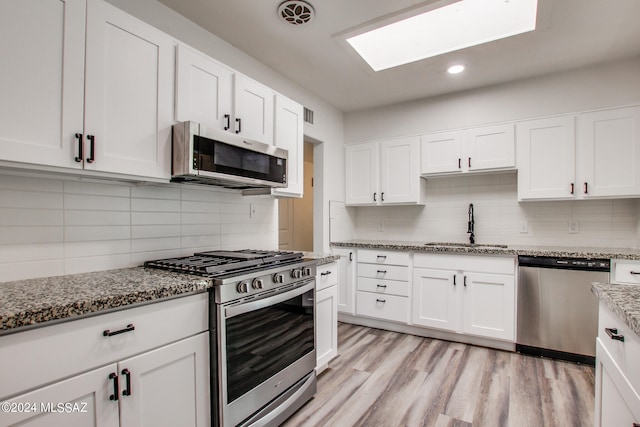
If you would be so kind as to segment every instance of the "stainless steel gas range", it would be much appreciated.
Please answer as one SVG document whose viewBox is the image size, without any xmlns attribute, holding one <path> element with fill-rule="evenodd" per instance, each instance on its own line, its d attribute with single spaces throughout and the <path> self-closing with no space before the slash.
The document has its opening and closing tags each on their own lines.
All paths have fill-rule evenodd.
<svg viewBox="0 0 640 427">
<path fill-rule="evenodd" d="M 210 294 L 210 357 L 212 426 L 217 427 L 246 426 L 278 426 L 314 395 L 316 391 L 315 365 L 316 361 L 314 323 L 314 298 L 316 263 L 303 257 L 303 253 L 251 250 L 236 251 L 216 251 L 197 253 L 191 256 L 145 262 L 145 266 L 201 275 L 212 278 L 214 286 Z"/>
</svg>

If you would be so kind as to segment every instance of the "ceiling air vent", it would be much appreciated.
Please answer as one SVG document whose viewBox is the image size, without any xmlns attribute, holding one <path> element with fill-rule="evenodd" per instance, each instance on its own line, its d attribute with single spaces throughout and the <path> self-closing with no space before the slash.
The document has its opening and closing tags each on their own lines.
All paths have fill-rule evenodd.
<svg viewBox="0 0 640 427">
<path fill-rule="evenodd" d="M 308 124 L 313 125 L 314 123 L 314 114 L 313 110 L 307 109 L 309 108 L 304 107 L 304 122 Z"/>
<path fill-rule="evenodd" d="M 287 0 L 278 6 L 278 14 L 284 21 L 293 25 L 302 25 L 311 21 L 315 14 L 313 7 L 307 2 L 300 0 Z"/>
</svg>

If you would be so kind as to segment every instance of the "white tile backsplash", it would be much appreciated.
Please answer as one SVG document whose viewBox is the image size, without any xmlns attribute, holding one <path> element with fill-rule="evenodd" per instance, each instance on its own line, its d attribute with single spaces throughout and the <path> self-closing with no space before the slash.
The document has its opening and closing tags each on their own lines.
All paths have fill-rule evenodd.
<svg viewBox="0 0 640 427">
<path fill-rule="evenodd" d="M 145 260 L 187 255 L 203 250 L 255 248 L 262 249 L 278 249 L 277 202 L 269 197 L 245 197 L 237 192 L 218 188 L 152 184 L 139 185 L 113 181 L 93 181 L 40 178 L 6 172 L 0 175 L 0 282 L 141 265 Z"/>
<path fill-rule="evenodd" d="M 531 202 L 517 202 L 516 173 L 499 174 L 459 176 L 427 179 L 425 187 L 425 206 L 398 206 L 346 208 L 355 210 L 354 233 L 357 239 L 437 241 L 467 242 L 468 204 L 474 203 L 476 243 L 613 247 L 638 247 L 640 239 L 640 201 L 627 199 Z M 572 219 L 579 222 L 579 233 L 569 234 L 569 223 Z M 520 233 L 522 222 L 527 222 L 528 233 Z"/>
</svg>

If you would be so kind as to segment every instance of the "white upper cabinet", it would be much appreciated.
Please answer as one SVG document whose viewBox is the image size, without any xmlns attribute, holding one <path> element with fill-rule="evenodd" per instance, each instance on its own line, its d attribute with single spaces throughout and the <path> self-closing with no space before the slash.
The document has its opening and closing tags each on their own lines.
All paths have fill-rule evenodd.
<svg viewBox="0 0 640 427">
<path fill-rule="evenodd" d="M 177 47 L 176 74 L 176 120 L 180 122 L 185 121 L 194 121 L 212 128 L 227 130 L 231 129 L 233 71 L 213 59 L 198 52 L 180 43 Z"/>
<path fill-rule="evenodd" d="M 517 132 L 518 196 L 519 200 L 552 199 L 570 199 L 575 197 L 575 119 L 571 117 L 557 117 L 523 122 L 517 124 Z"/>
<path fill-rule="evenodd" d="M 436 174 L 454 172 L 460 172 L 462 167 L 461 163 L 462 151 L 462 131 L 451 131 L 449 132 L 442 132 L 425 135 L 420 138 L 421 148 L 421 174 Z"/>
<path fill-rule="evenodd" d="M 420 171 L 420 146 L 418 137 L 405 137 L 367 143 L 350 145 L 345 148 L 346 166 L 346 205 L 421 204 Z"/>
<path fill-rule="evenodd" d="M 173 40 L 165 34 L 101 0 L 88 0 L 85 111 L 85 169 L 169 179 L 171 156 L 171 127 L 173 120 L 173 89 L 174 50 Z"/>
<path fill-rule="evenodd" d="M 11 0 L 0 5 L 0 14 L 5 18 L 0 26 L 0 52 L 4 60 L 0 104 L 0 160 L 167 179 L 170 175 L 170 127 L 172 122 L 173 86 L 173 41 L 167 35 L 100 0 L 73 0 L 59 1 Z"/>
<path fill-rule="evenodd" d="M 514 124 L 503 124 L 469 129 L 435 133 L 421 136 L 421 174 L 425 175 L 434 174 L 461 173 L 492 170 L 513 169 L 515 165 L 515 147 Z"/>
<path fill-rule="evenodd" d="M 499 125 L 475 128 L 466 130 L 464 134 L 464 153 L 467 159 L 462 158 L 463 170 L 474 171 L 515 168 L 515 145 L 514 124 Z"/>
<path fill-rule="evenodd" d="M 374 205 L 378 202 L 379 188 L 379 153 L 378 144 L 374 142 L 361 144 L 350 145 L 345 148 L 346 180 L 346 205 Z"/>
<path fill-rule="evenodd" d="M 616 197 L 640 197 L 640 106 L 583 113 L 576 116 L 568 116 L 522 122 L 517 124 L 518 156 L 518 200 L 580 199 Z"/>
<path fill-rule="evenodd" d="M 47 1 L 35 0 L 3 0 L 0 4 L 0 55 L 3 59 L 0 91 L 0 160 L 76 168 L 82 168 L 82 162 L 76 162 L 78 141 L 74 134 L 83 132 L 84 66 L 86 0 Z"/>
<path fill-rule="evenodd" d="M 302 197 L 304 190 L 304 141 L 303 128 L 304 124 L 303 113 L 303 106 L 288 98 L 280 94 L 276 94 L 275 107 L 275 120 L 274 145 L 288 151 L 287 168 L 287 188 L 282 188 L 272 189 L 272 194 L 277 196 L 296 197 Z"/>
<path fill-rule="evenodd" d="M 578 117 L 578 161 L 581 178 L 579 182 L 583 197 L 640 196 L 640 106 L 635 107 L 607 110 L 583 114 Z"/>
<path fill-rule="evenodd" d="M 275 93 L 269 88 L 240 74 L 235 74 L 234 79 L 234 121 L 232 127 L 236 133 L 250 139 L 270 144 L 273 144 L 274 104 Z"/>
</svg>

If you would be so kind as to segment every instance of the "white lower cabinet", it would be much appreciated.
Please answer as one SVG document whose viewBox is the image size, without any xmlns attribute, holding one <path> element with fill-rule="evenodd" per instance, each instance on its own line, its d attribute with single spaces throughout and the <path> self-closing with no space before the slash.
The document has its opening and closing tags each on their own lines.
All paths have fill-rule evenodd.
<svg viewBox="0 0 640 427">
<path fill-rule="evenodd" d="M 509 341 L 515 341 L 515 261 L 512 257 L 506 258 L 475 256 L 415 254 L 414 259 L 412 307 L 412 320 L 414 324 L 453 332 Z"/>
<path fill-rule="evenodd" d="M 605 304 L 601 303 L 599 308 L 598 335 L 596 342 L 596 369 L 594 426 L 599 427 L 619 426 L 626 427 L 637 427 L 640 423 L 640 366 L 638 362 L 640 358 L 640 337 L 636 334 L 612 311 Z"/>
<path fill-rule="evenodd" d="M 332 253 L 339 256 L 338 265 L 339 274 L 338 277 L 338 310 L 339 312 L 351 315 L 355 313 L 355 294 L 356 272 L 356 261 L 357 251 L 352 248 L 343 249 L 337 248 L 333 248 Z"/>
<path fill-rule="evenodd" d="M 0 426 L 130 426 L 208 426 L 210 422 L 209 361 L 209 343 L 207 327 L 207 294 L 192 296 L 36 329 L 0 337 L 0 365 L 12 367 L 11 371 L 3 372 L 0 399 L 17 410 L 1 414 Z M 30 411 L 24 411 L 25 405 L 29 405 Z"/>
<path fill-rule="evenodd" d="M 316 314 L 316 353 L 317 357 L 316 368 L 316 373 L 318 374 L 327 368 L 328 364 L 337 354 L 337 335 L 338 291 L 338 276 L 339 266 L 337 262 L 328 263 L 317 267 L 316 278 L 316 302 L 315 306 Z"/>
</svg>

